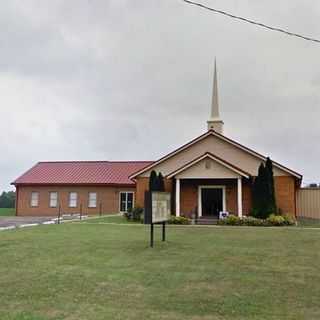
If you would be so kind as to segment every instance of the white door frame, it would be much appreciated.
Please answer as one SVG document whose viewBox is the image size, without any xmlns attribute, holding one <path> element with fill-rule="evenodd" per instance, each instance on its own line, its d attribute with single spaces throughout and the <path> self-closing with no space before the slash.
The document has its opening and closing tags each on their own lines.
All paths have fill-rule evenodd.
<svg viewBox="0 0 320 320">
<path fill-rule="evenodd" d="M 224 185 L 199 185 L 198 188 L 198 216 L 201 217 L 202 215 L 202 189 L 222 189 L 222 198 L 223 211 L 226 211 L 226 186 Z"/>
<path fill-rule="evenodd" d="M 133 194 L 132 204 L 132 208 L 134 208 L 135 202 L 135 192 L 130 190 L 126 191 L 128 190 L 122 190 L 120 191 L 119 192 L 119 213 L 124 213 L 127 211 L 121 211 L 121 194 L 124 193 L 126 194 L 131 193 Z M 126 202 L 127 204 L 127 200 L 128 196 L 126 196 Z"/>
</svg>

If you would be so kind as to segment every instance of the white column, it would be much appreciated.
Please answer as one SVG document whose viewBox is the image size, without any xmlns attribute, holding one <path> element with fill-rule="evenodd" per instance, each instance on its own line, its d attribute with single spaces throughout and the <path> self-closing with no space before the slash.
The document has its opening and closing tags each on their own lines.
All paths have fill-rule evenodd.
<svg viewBox="0 0 320 320">
<path fill-rule="evenodd" d="M 180 179 L 176 179 L 176 216 L 180 216 Z"/>
<path fill-rule="evenodd" d="M 237 180 L 237 194 L 238 210 L 238 215 L 241 219 L 242 215 L 242 179 L 240 176 Z"/>
</svg>

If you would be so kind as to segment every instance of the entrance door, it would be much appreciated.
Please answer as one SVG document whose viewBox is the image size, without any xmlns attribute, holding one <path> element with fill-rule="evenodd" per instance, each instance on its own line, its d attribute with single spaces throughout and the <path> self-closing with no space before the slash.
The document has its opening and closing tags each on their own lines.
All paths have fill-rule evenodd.
<svg viewBox="0 0 320 320">
<path fill-rule="evenodd" d="M 220 210 L 221 211 L 223 211 L 223 189 L 221 188 L 201 188 L 201 198 L 202 212 L 202 216 L 210 216 L 219 217 Z"/>
</svg>

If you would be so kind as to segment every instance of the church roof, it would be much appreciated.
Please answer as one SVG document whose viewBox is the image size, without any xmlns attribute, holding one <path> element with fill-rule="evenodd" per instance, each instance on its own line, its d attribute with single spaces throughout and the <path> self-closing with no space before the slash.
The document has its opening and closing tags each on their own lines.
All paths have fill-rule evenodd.
<svg viewBox="0 0 320 320">
<path fill-rule="evenodd" d="M 51 185 L 104 185 L 126 185 L 130 186 L 136 184 L 128 178 L 132 173 L 145 167 L 150 165 L 153 162 L 147 161 L 69 161 L 67 162 L 39 162 L 29 170 L 18 178 L 11 184 L 16 185 L 36 185 L 40 184 Z"/>
<path fill-rule="evenodd" d="M 138 170 L 130 176 L 131 180 L 143 173 L 153 169 L 155 167 L 161 163 L 188 148 L 211 135 L 212 135 L 242 150 L 263 161 L 266 161 L 267 157 L 262 155 L 259 153 L 221 134 L 213 130 L 210 130 L 196 138 L 177 149 L 156 161 L 145 167 L 140 170 Z M 302 179 L 302 175 L 295 171 L 284 166 L 277 162 L 273 161 L 273 165 L 278 168 L 286 172 L 300 180 Z"/>
</svg>

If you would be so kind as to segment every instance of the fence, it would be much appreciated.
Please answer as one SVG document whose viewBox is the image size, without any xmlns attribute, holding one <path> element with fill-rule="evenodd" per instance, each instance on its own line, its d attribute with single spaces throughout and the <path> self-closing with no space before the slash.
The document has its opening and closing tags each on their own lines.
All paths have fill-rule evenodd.
<svg viewBox="0 0 320 320">
<path fill-rule="evenodd" d="M 320 188 L 302 188 L 298 191 L 297 196 L 297 216 L 307 218 L 320 219 Z"/>
</svg>

